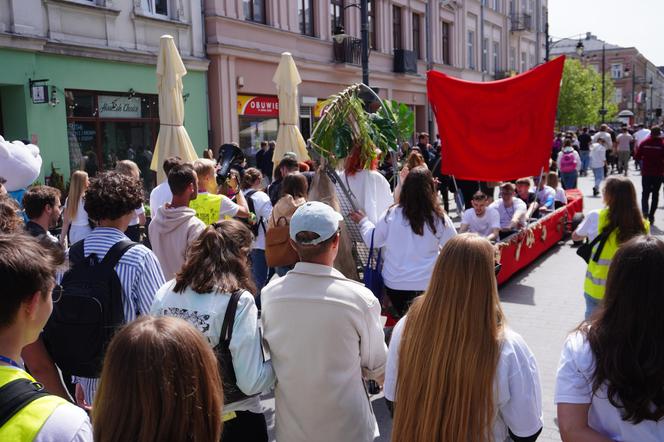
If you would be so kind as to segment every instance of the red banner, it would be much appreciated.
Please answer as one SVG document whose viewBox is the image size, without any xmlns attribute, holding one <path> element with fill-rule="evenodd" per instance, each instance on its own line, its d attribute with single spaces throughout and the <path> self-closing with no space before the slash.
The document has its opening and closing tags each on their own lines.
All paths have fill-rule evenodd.
<svg viewBox="0 0 664 442">
<path fill-rule="evenodd" d="M 565 57 L 561 56 L 518 76 L 493 82 L 471 82 L 451 77 L 437 71 L 429 71 L 427 81 L 428 98 L 435 113 L 443 149 L 442 172 L 460 179 L 490 181 L 501 181 L 539 174 L 542 167 L 548 168 L 548 160 L 550 156 L 559 91 Z"/>
</svg>

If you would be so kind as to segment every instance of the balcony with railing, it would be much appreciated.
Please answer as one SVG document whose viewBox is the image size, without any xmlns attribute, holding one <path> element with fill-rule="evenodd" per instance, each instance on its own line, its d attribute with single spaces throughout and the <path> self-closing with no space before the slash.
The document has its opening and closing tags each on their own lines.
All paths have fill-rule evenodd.
<svg viewBox="0 0 664 442">
<path fill-rule="evenodd" d="M 335 63 L 344 63 L 359 66 L 361 65 L 361 56 L 362 50 L 361 43 L 361 39 L 349 36 L 345 36 L 342 38 L 333 37 L 333 54 Z"/>
<path fill-rule="evenodd" d="M 532 16 L 529 14 L 521 13 L 519 14 L 512 14 L 510 17 L 510 30 L 513 32 L 528 31 L 532 31 Z"/>
</svg>

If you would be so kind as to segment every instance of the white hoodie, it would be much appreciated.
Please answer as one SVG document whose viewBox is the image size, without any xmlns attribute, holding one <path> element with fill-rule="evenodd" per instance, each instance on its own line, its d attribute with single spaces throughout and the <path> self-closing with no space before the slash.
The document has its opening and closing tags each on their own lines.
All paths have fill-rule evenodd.
<svg viewBox="0 0 664 442">
<path fill-rule="evenodd" d="M 181 268 L 184 263 L 187 248 L 200 234 L 206 227 L 205 223 L 196 217 L 196 211 L 188 207 L 169 208 L 165 205 L 158 208 L 148 228 L 152 249 L 159 261 L 166 280 L 172 279 Z"/>
</svg>

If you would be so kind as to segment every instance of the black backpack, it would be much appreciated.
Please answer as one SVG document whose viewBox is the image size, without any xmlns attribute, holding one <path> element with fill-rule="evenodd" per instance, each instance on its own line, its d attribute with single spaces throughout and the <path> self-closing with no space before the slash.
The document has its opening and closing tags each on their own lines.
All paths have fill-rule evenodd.
<svg viewBox="0 0 664 442">
<path fill-rule="evenodd" d="M 264 223 L 264 219 L 260 216 L 254 223 L 250 223 L 246 218 L 241 220 L 249 227 L 253 234 L 256 239 L 259 233 L 259 228 L 263 227 L 262 228 L 263 232 L 266 233 L 266 228 Z M 253 199 L 251 197 L 258 191 L 254 189 L 249 191 L 245 194 L 245 198 L 247 202 L 249 212 L 255 214 L 255 207 Z"/>
<path fill-rule="evenodd" d="M 6 424 L 10 419 L 24 408 L 37 399 L 49 395 L 44 389 L 43 385 L 37 382 L 33 382 L 28 379 L 21 378 L 9 382 L 0 388 L 0 428 Z"/>
<path fill-rule="evenodd" d="M 53 312 L 48 321 L 44 330 L 44 339 L 50 354 L 62 371 L 72 375 L 90 378 L 99 377 L 105 350 L 116 329 L 125 322 L 123 308 L 121 282 L 114 268 L 126 251 L 138 244 L 129 240 L 120 241 L 111 247 L 100 262 L 95 253 L 84 257 L 84 239 L 71 246 L 69 253 L 70 268 L 64 275 L 61 282 L 62 295 L 59 301 L 54 304 Z"/>
<path fill-rule="evenodd" d="M 230 344 L 232 337 L 235 315 L 242 290 L 238 290 L 232 294 L 229 300 L 223 322 L 218 344 L 214 348 L 219 363 L 219 367 L 223 384 L 224 400 L 225 405 L 252 397 L 257 395 L 248 396 L 242 392 L 238 386 L 230 349 Z"/>
</svg>

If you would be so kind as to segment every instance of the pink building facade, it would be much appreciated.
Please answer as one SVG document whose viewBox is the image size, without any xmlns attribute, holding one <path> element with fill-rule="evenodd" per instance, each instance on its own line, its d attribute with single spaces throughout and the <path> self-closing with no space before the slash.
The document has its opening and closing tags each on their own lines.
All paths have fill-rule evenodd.
<svg viewBox="0 0 664 442">
<path fill-rule="evenodd" d="M 359 0 L 207 0 L 205 4 L 205 20 L 207 51 L 210 62 L 208 77 L 211 136 L 212 147 L 235 140 L 242 148 L 256 149 L 261 141 L 277 138 L 278 114 L 275 86 L 272 79 L 282 52 L 287 51 L 293 55 L 302 79 L 300 87 L 300 127 L 306 139 L 320 115 L 322 101 L 351 84 L 361 82 L 360 49 L 360 21 Z M 436 130 L 427 104 L 426 91 L 426 71 L 428 67 L 459 77 L 477 81 L 504 77 L 509 70 L 526 70 L 543 60 L 543 33 L 546 1 L 474 0 L 441 2 L 428 0 L 370 0 L 370 86 L 378 89 L 381 97 L 408 104 L 415 111 L 415 132 Z M 343 37 L 333 37 L 340 32 L 343 28 Z M 524 15 L 529 19 L 524 27 Z"/>
</svg>

